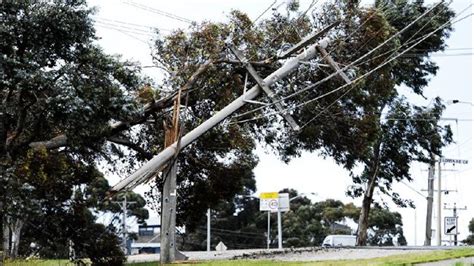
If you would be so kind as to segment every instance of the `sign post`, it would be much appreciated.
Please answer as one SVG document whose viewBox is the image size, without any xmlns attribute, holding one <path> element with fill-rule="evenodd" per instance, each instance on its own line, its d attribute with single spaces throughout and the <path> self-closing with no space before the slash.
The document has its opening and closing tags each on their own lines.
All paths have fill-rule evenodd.
<svg viewBox="0 0 474 266">
<path fill-rule="evenodd" d="M 457 217 L 445 217 L 444 220 L 445 235 L 457 235 Z"/>
<path fill-rule="evenodd" d="M 267 249 L 269 249 L 270 239 L 270 212 L 277 212 L 278 230 L 278 248 L 282 250 L 282 231 L 281 212 L 285 212 L 289 211 L 289 194 L 287 193 L 270 192 L 260 193 L 260 211 L 268 211 L 268 221 L 267 244 Z"/>
<path fill-rule="evenodd" d="M 278 225 L 278 248 L 281 249 L 283 248 L 282 243 L 282 229 L 281 212 L 284 212 L 289 211 L 289 194 L 287 193 L 280 193 L 279 196 L 278 200 L 279 202 L 279 206 L 277 211 Z"/>
<path fill-rule="evenodd" d="M 266 192 L 260 194 L 260 211 L 266 211 L 268 212 L 267 219 L 267 249 L 269 249 L 270 243 L 270 213 L 273 212 L 277 211 L 279 205 L 278 196 L 278 192 Z"/>
</svg>

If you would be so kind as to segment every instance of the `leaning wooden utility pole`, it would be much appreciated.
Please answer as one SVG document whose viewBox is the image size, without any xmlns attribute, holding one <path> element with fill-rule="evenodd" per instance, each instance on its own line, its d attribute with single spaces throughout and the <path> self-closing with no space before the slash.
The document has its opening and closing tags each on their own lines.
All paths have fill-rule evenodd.
<svg viewBox="0 0 474 266">
<path fill-rule="evenodd" d="M 248 100 L 254 99 L 262 92 L 262 88 L 257 84 L 245 93 L 197 127 L 188 133 L 180 139 L 179 143 L 176 141 L 150 160 L 135 172 L 112 187 L 111 191 L 112 193 L 126 189 L 132 189 L 142 183 L 146 182 L 151 178 L 171 159 L 175 156 L 175 154 L 198 138 L 246 104 Z M 265 86 L 269 87 L 279 81 L 286 77 L 298 67 L 303 62 L 310 60 L 318 54 L 317 46 L 326 48 L 329 42 L 328 40 L 324 39 L 310 46 L 305 49 L 299 54 L 286 60 L 282 66 L 263 80 Z M 309 43 L 303 43 L 320 37 L 339 23 L 335 23 L 328 26 L 319 32 L 311 34 L 310 38 L 306 38 L 301 42 L 294 47 L 306 47 Z M 297 52 L 296 48 L 290 50 Z"/>
</svg>

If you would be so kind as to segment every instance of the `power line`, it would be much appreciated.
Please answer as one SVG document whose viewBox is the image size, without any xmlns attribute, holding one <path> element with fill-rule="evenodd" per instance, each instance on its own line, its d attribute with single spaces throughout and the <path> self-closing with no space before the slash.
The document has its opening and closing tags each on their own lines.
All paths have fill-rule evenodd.
<svg viewBox="0 0 474 266">
<path fill-rule="evenodd" d="M 142 29 L 119 25 L 111 23 L 99 21 L 95 21 L 97 26 L 98 25 L 101 26 L 105 26 L 118 29 L 123 30 L 134 33 L 138 35 L 142 35 L 152 37 L 155 35 L 150 31 L 144 30 Z"/>
<path fill-rule="evenodd" d="M 135 27 L 140 28 L 151 30 L 151 31 L 157 29 L 159 30 L 171 32 L 172 31 L 171 29 L 167 29 L 155 26 L 146 25 L 133 23 L 119 20 L 111 19 L 95 16 L 94 19 L 97 20 L 101 20 L 107 22 L 116 24 L 121 25 L 121 24 Z"/>
<path fill-rule="evenodd" d="M 257 17 L 252 23 L 254 24 L 255 23 L 269 10 L 274 6 L 277 1 L 278 0 L 274 0 L 272 4 L 267 8 L 258 16 Z"/>
<path fill-rule="evenodd" d="M 190 24 L 194 23 L 193 22 L 193 21 L 183 17 L 164 11 L 154 8 L 141 4 L 136 3 L 132 1 L 127 1 L 129 2 L 123 2 L 123 3 L 140 9 L 153 13 L 166 17 L 173 19 Z"/>
<path fill-rule="evenodd" d="M 439 3 L 435 5 L 426 11 L 402 29 L 380 44 L 376 47 L 366 53 L 351 63 L 350 64 L 319 81 L 302 89 L 287 96 L 281 98 L 278 102 L 284 101 L 290 98 L 292 98 L 304 92 L 314 88 L 319 85 L 325 82 L 338 75 L 342 72 L 348 69 L 380 48 L 385 45 L 390 41 L 401 34 L 413 25 L 419 20 L 430 12 L 435 8 L 443 2 L 439 2 Z M 347 84 L 346 84 L 329 93 L 325 94 L 321 97 L 317 98 L 318 99 L 324 97 L 350 85 L 354 83 L 352 82 Z M 268 104 L 268 105 L 256 108 L 243 114 L 235 116 L 237 117 L 245 115 L 262 109 L 272 104 Z M 251 120 L 247 119 L 246 122 Z M 356 80 L 360 80 L 360 76 L 359 78 Z"/>
<path fill-rule="evenodd" d="M 250 232 L 238 230 L 233 230 L 223 229 L 219 228 L 211 227 L 211 230 L 213 230 L 227 232 L 238 234 L 244 234 L 260 236 L 263 234 L 261 233 Z M 202 227 L 202 226 L 198 228 L 205 229 L 207 229 L 207 227 Z"/>
<path fill-rule="evenodd" d="M 413 34 L 412 35 L 405 43 L 405 44 L 399 47 L 397 47 L 382 54 L 365 61 L 362 63 L 356 65 L 359 66 L 367 63 L 374 60 L 379 57 L 384 56 L 390 53 L 392 53 L 392 55 L 397 51 L 403 47 L 403 46 L 411 44 L 412 41 L 415 42 L 421 38 L 423 38 L 423 36 L 421 36 L 416 39 L 414 39 L 415 36 L 423 30 L 426 26 L 430 24 L 433 19 L 441 13 L 441 9 L 440 11 L 431 17 L 429 21 L 428 21 Z M 451 0 L 450 5 L 452 2 Z"/>
<path fill-rule="evenodd" d="M 421 196 L 426 199 L 427 198 L 426 195 L 424 195 L 420 192 L 414 188 L 412 187 L 402 180 L 400 180 L 400 183 L 404 184 L 404 185 Z"/>
<path fill-rule="evenodd" d="M 297 105 L 294 108 L 296 108 L 300 107 L 320 99 L 336 92 L 345 88 L 366 77 L 387 64 L 399 57 L 411 49 L 439 30 L 445 27 L 451 23 L 453 24 L 461 21 L 473 15 L 472 13 L 458 20 L 453 22 L 453 19 L 447 22 L 428 34 L 427 34 L 420 40 L 414 44 L 397 55 L 387 60 L 370 71 L 352 81 L 324 94 L 302 103 Z M 333 77 L 339 73 L 339 70 L 324 79 L 313 84 L 299 91 L 282 98 L 281 101 L 295 96 L 303 92 L 313 88 L 328 80 Z M 331 106 L 355 87 L 352 87 L 332 103 L 324 110 L 308 121 L 303 127 L 311 122 Z M 234 123 L 241 123 L 245 122 L 260 119 L 272 115 L 278 114 L 280 112 L 273 112 L 261 116 L 239 121 Z M 352 63 L 341 70 L 342 71 L 361 59 L 367 55 L 364 55 Z M 465 9 L 456 16 L 457 17 L 463 13 L 473 5 L 471 4 Z M 286 111 L 293 109 L 289 107 Z M 259 107 L 260 109 L 263 107 Z"/>
<path fill-rule="evenodd" d="M 100 25 L 97 26 L 102 27 L 108 29 L 114 30 L 119 32 L 143 43 L 149 45 L 149 43 L 144 40 L 137 37 L 132 34 L 134 33 L 130 33 L 124 30 L 121 30 L 116 28 Z"/>
</svg>

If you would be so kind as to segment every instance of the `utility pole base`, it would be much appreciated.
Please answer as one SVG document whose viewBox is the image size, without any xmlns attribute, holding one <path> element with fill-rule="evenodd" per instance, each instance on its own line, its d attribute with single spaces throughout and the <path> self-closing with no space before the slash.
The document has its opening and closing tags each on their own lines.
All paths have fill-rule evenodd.
<svg viewBox="0 0 474 266">
<path fill-rule="evenodd" d="M 178 261 L 182 261 L 187 260 L 190 258 L 187 256 L 183 253 L 177 249 L 175 249 L 175 259 Z"/>
</svg>

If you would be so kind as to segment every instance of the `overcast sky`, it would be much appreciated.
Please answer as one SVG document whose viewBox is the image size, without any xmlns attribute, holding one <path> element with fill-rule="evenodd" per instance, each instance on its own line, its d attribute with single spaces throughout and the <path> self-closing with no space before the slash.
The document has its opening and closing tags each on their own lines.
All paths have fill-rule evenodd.
<svg viewBox="0 0 474 266">
<path fill-rule="evenodd" d="M 184 0 L 162 1 L 107 1 L 89 0 L 89 5 L 97 7 L 96 20 L 97 35 L 101 38 L 98 42 L 107 53 L 122 55 L 124 59 L 129 59 L 139 62 L 144 66 L 151 66 L 150 48 L 153 31 L 144 26 L 157 27 L 164 35 L 173 29 L 180 28 L 186 29 L 189 25 L 186 21 L 225 21 L 228 13 L 233 9 L 238 9 L 249 14 L 250 18 L 255 19 L 275 1 L 271 0 L 200 0 L 194 1 Z M 433 77 L 425 93 L 427 99 L 411 95 L 403 88 L 399 89 L 414 102 L 427 105 L 434 97 L 439 96 L 446 101 L 457 99 L 468 103 L 449 104 L 443 117 L 450 118 L 442 123 L 451 125 L 456 143 L 445 148 L 443 152 L 445 157 L 469 160 L 467 165 L 442 165 L 442 183 L 443 189 L 458 190 L 447 195 L 443 195 L 442 200 L 450 206 L 455 202 L 460 207 L 467 206 L 468 210 L 459 212 L 460 239 L 464 239 L 468 233 L 467 227 L 470 219 L 474 217 L 474 180 L 472 168 L 472 100 L 472 19 L 470 18 L 454 25 L 454 31 L 448 41 L 449 48 L 446 52 L 433 55 L 440 68 L 438 75 Z M 361 205 L 361 199 L 347 198 L 344 193 L 351 182 L 347 172 L 339 166 L 330 158 L 324 159 L 315 154 L 307 153 L 287 164 L 280 162 L 277 156 L 265 152 L 261 146 L 257 151 L 260 161 L 255 170 L 257 185 L 257 195 L 261 192 L 277 191 L 286 188 L 293 188 L 303 193 L 318 193 L 317 197 L 309 197 L 315 200 L 332 198 Z M 413 164 L 411 172 L 415 180 L 407 185 L 399 184 L 393 186 L 403 197 L 413 199 L 418 209 L 403 209 L 392 207 L 403 215 L 404 229 L 408 244 L 423 244 L 426 212 L 426 200 L 419 193 L 427 194 L 421 190 L 427 188 L 427 166 L 422 164 Z M 470 0 L 454 0 L 451 6 L 457 13 L 470 5 Z M 145 68 L 146 74 L 155 78 L 159 84 L 160 72 L 155 68 Z M 312 2 L 312 0 L 299 1 L 303 10 Z M 442 217 L 451 215 L 451 211 L 442 211 Z M 117 178 L 109 177 L 112 186 L 117 182 Z M 280 0 L 273 5 L 276 7 L 285 2 Z M 473 12 L 471 7 L 464 15 Z M 435 179 L 435 189 L 439 180 Z M 433 230 L 437 223 L 433 220 Z M 435 207 L 434 216 L 438 215 Z M 391 200 L 385 198 L 386 203 Z"/>
</svg>

